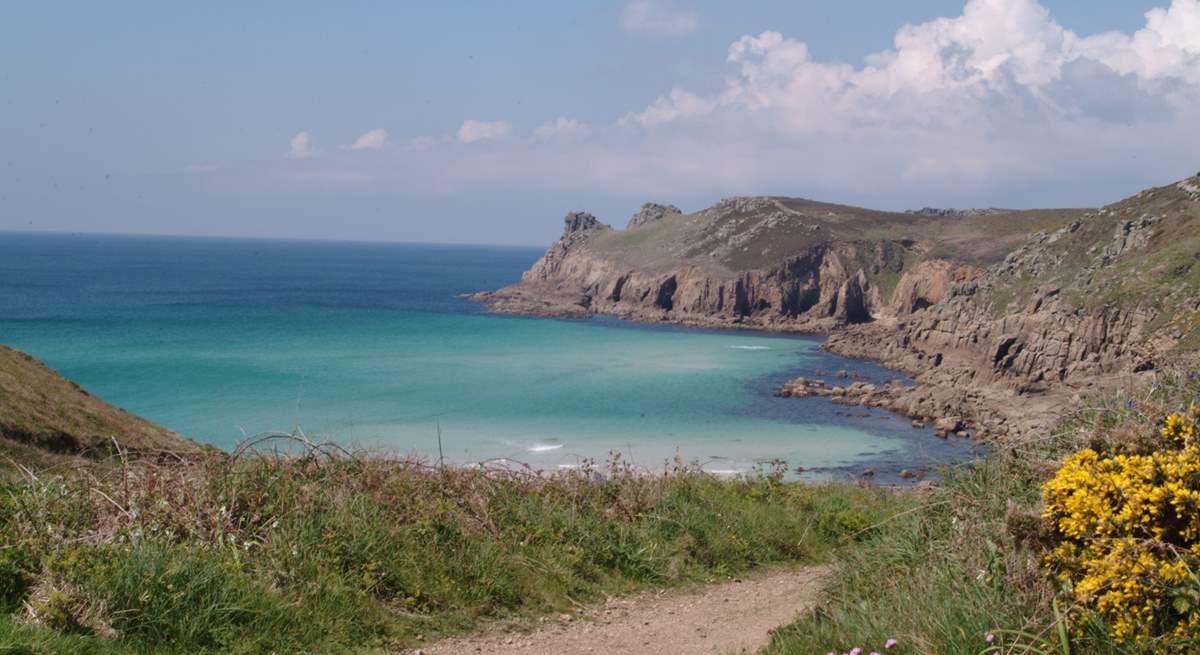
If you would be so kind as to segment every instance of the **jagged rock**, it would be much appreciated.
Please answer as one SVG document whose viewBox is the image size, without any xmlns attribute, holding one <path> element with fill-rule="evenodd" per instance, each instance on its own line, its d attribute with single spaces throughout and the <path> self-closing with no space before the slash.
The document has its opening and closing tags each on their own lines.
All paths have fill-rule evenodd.
<svg viewBox="0 0 1200 655">
<path fill-rule="evenodd" d="M 656 203 L 645 203 L 638 212 L 632 216 L 627 225 L 626 229 L 630 230 L 662 220 L 665 218 L 682 215 L 682 211 L 673 205 L 664 205 Z"/>
<path fill-rule="evenodd" d="M 951 297 L 955 285 L 974 284 L 985 275 L 985 271 L 977 267 L 955 263 L 947 260 L 936 259 L 923 262 L 903 274 L 892 293 L 891 307 L 896 315 L 905 315 L 942 302 Z"/>
<path fill-rule="evenodd" d="M 564 239 L 576 233 L 602 229 L 611 229 L 610 227 L 602 223 L 593 215 L 587 212 L 569 212 L 564 219 L 564 231 L 562 237 Z"/>
</svg>

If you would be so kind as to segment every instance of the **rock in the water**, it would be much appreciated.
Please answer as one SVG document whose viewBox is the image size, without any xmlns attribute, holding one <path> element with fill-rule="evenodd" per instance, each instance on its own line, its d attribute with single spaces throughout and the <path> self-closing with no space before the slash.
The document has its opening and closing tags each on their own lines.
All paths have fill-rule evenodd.
<svg viewBox="0 0 1200 655">
<path fill-rule="evenodd" d="M 963 429 L 963 423 L 961 417 L 944 417 L 936 420 L 935 423 L 935 427 L 940 430 L 949 433 L 955 433 Z"/>
</svg>

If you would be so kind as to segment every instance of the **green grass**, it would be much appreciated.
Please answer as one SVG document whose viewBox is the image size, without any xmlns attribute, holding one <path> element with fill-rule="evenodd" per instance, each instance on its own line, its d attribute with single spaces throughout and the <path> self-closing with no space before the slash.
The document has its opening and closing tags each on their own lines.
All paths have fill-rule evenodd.
<svg viewBox="0 0 1200 655">
<path fill-rule="evenodd" d="M 870 537 L 874 526 L 912 503 L 889 492 L 849 486 L 813 486 L 784 482 L 777 474 L 727 481 L 681 467 L 668 476 L 644 476 L 619 465 L 546 477 L 520 471 L 438 470 L 413 462 L 327 456 L 317 451 L 290 457 L 209 458 L 176 464 L 143 462 L 89 467 L 65 479 L 48 475 L 0 487 L 0 652 L 74 653 L 173 652 L 368 652 L 414 646 L 494 620 L 522 620 L 638 589 L 702 582 L 760 567 L 822 561 L 840 544 Z"/>
<path fill-rule="evenodd" d="M 1166 371 L 1130 398 L 1117 394 L 1100 405 L 1082 409 L 1053 434 L 1000 448 L 983 461 L 947 469 L 945 483 L 921 499 L 915 510 L 894 517 L 865 540 L 839 553 L 839 573 L 816 611 L 777 633 L 764 653 L 773 655 L 845 652 L 857 646 L 881 651 L 885 640 L 895 637 L 901 645 L 888 653 L 932 655 L 976 655 L 986 650 L 985 634 L 1007 635 L 1006 653 L 1063 653 L 1059 616 L 1054 607 L 1056 592 L 1039 565 L 1053 536 L 1040 518 L 1040 487 L 1067 453 L 1101 442 L 1135 452 L 1154 447 L 1158 437 L 1156 422 L 1165 414 L 1200 397 L 1200 378 Z M 1070 654 L 1167 653 L 1200 652 L 1200 642 L 1147 644 L 1136 648 L 1113 644 L 1103 626 L 1091 625 L 1081 634 L 1067 637 Z M 1022 633 L 1019 647 L 1013 647 L 1014 633 Z"/>
</svg>

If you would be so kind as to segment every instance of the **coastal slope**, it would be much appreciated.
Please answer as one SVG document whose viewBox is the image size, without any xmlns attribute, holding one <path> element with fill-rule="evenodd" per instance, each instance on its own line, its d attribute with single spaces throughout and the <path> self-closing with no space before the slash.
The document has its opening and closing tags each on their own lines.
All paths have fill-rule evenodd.
<svg viewBox="0 0 1200 655">
<path fill-rule="evenodd" d="M 924 421 L 950 417 L 993 436 L 1016 435 L 1052 424 L 1063 401 L 1104 388 L 1200 345 L 1200 177 L 1193 177 L 1096 209 L 1007 210 L 1001 209 L 927 209 L 905 212 L 886 212 L 784 197 L 734 197 L 690 215 L 668 205 L 647 204 L 620 231 L 581 211 L 568 214 L 563 235 L 515 286 L 473 296 L 497 312 L 560 316 L 613 315 L 630 319 L 712 327 L 740 327 L 828 334 L 827 348 L 840 354 L 874 359 L 917 378 L 919 389 L 873 389 L 845 401 L 894 409 Z"/>
<path fill-rule="evenodd" d="M 188 439 L 95 397 L 78 385 L 64 378 L 38 360 L 23 352 L 0 345 L 0 452 L 16 452 L 18 460 L 44 461 L 51 455 L 110 454 L 115 448 L 144 453 L 168 452 L 182 454 L 199 452 L 202 447 Z"/>
</svg>

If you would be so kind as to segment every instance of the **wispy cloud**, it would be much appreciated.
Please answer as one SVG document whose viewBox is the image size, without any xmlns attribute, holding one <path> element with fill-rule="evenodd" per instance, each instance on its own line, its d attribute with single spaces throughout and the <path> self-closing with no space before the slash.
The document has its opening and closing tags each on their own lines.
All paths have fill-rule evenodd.
<svg viewBox="0 0 1200 655">
<path fill-rule="evenodd" d="M 626 5 L 622 14 L 622 26 L 626 32 L 664 36 L 677 37 L 695 32 L 699 26 L 699 17 L 694 11 L 678 9 L 667 0 L 630 0 Z"/>
<path fill-rule="evenodd" d="M 591 132 L 590 128 L 574 119 L 559 117 L 534 129 L 533 135 L 536 140 L 552 140 L 557 139 L 564 140 L 582 138 L 588 136 Z"/>
<path fill-rule="evenodd" d="M 342 147 L 351 151 L 372 150 L 381 150 L 389 146 L 389 136 L 387 131 L 382 128 L 377 128 L 369 131 L 361 135 L 351 144 Z"/>
<path fill-rule="evenodd" d="M 512 131 L 511 123 L 503 120 L 491 121 L 465 120 L 457 132 L 458 140 L 463 143 L 471 143 L 479 141 L 502 139 L 510 135 Z"/>
<path fill-rule="evenodd" d="M 301 131 L 291 138 L 289 150 L 284 154 L 285 158 L 298 160 L 303 159 L 307 159 L 315 156 L 316 152 L 313 147 L 310 134 L 306 131 Z"/>
</svg>

